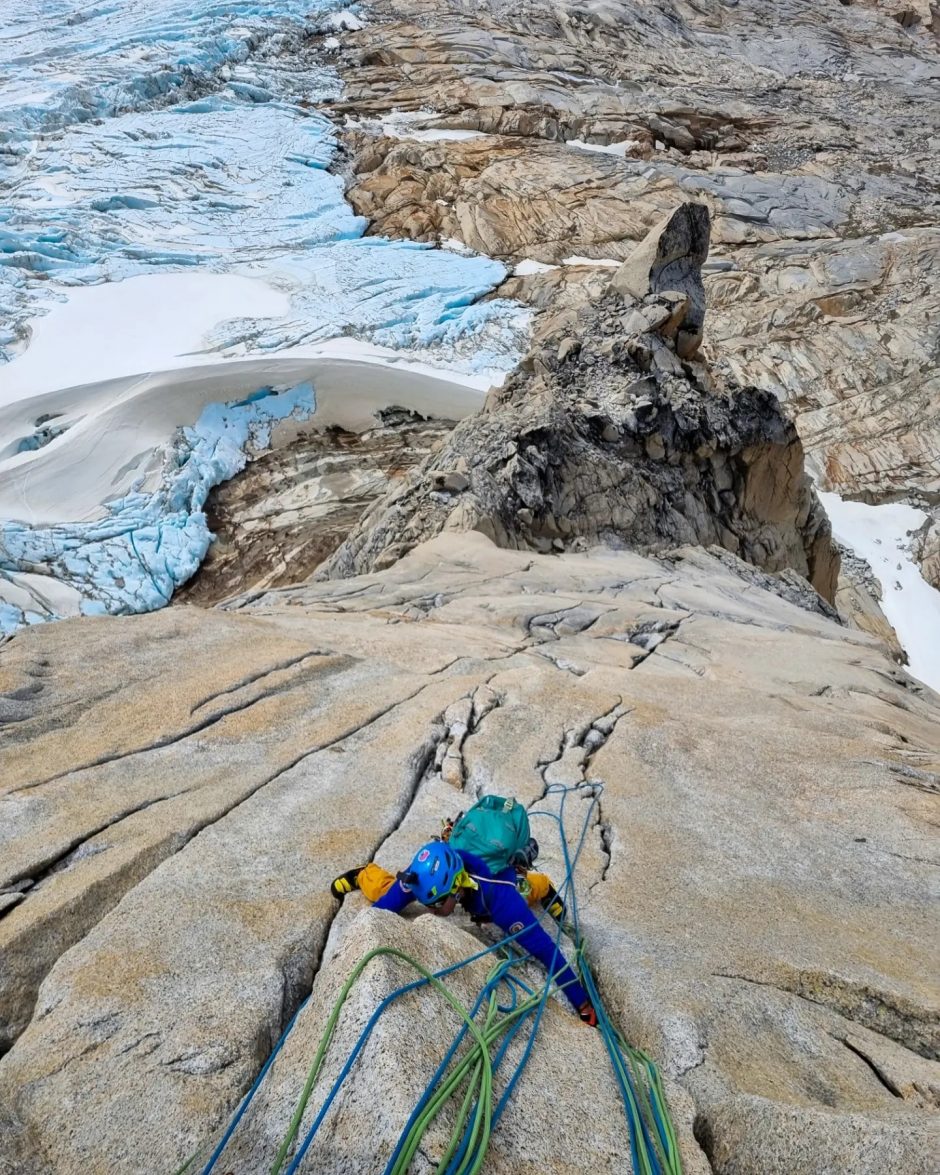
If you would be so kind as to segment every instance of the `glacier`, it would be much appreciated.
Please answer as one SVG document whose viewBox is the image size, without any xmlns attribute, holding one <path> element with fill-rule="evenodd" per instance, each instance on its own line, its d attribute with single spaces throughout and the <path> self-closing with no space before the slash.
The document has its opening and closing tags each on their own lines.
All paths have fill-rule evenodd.
<svg viewBox="0 0 940 1175">
<path fill-rule="evenodd" d="M 207 405 L 193 426 L 180 429 L 167 446 L 160 485 L 153 493 L 133 492 L 104 504 L 104 518 L 61 526 L 32 527 L 16 522 L 0 522 L 0 570 L 16 582 L 16 573 L 40 569 L 80 597 L 79 611 L 84 615 L 119 614 L 150 611 L 168 603 L 176 587 L 194 575 L 212 540 L 203 508 L 210 489 L 245 468 L 249 451 L 267 446 L 273 425 L 288 418 L 307 420 L 316 410 L 312 385 L 305 383 L 279 393 L 271 388 L 260 389 L 241 402 Z M 0 632 L 11 632 L 20 626 L 57 618 L 52 607 L 40 608 L 41 592 L 30 606 L 0 603 Z"/>
<path fill-rule="evenodd" d="M 526 343 L 529 315 L 518 305 L 499 298 L 480 301 L 504 279 L 505 267 L 489 258 L 364 235 L 368 226 L 345 202 L 342 179 L 330 171 L 337 147 L 332 124 L 316 107 L 340 95 L 341 86 L 319 42 L 328 34 L 361 25 L 357 9 L 333 0 L 153 0 L 145 6 L 133 0 L 80 4 L 72 0 L 25 0 L 0 16 L 0 407 L 25 399 L 32 414 L 14 435 L 0 437 L 0 480 L 17 491 L 6 495 L 7 520 L 0 523 L 0 632 L 65 614 L 142 611 L 161 606 L 198 566 L 211 540 L 202 510 L 209 488 L 242 467 L 249 449 L 265 441 L 274 412 L 316 411 L 316 389 L 308 380 L 303 394 L 259 386 L 258 394 L 207 407 L 194 401 L 190 427 L 178 427 L 159 452 L 126 451 L 127 467 L 163 465 L 155 485 L 104 500 L 93 516 L 76 514 L 64 472 L 57 518 L 33 518 L 28 488 L 52 458 L 67 470 L 81 431 L 68 389 L 90 382 L 96 353 L 109 377 L 143 375 L 157 367 L 295 355 L 326 341 L 346 338 L 467 376 L 468 387 L 499 378 L 516 364 Z M 44 337 L 43 319 L 86 287 L 190 272 L 255 283 L 269 295 L 253 301 L 279 312 L 233 314 L 232 297 L 186 353 L 148 345 L 135 363 L 134 331 L 123 315 L 101 319 L 78 345 L 55 353 L 52 380 L 36 381 L 38 339 L 47 355 L 56 340 Z M 10 518 L 9 502 L 23 503 Z"/>
<path fill-rule="evenodd" d="M 281 60 L 286 51 L 301 48 L 303 35 L 316 28 L 316 19 L 344 6 L 327 0 L 219 0 L 200 3 L 196 0 L 105 0 L 84 4 L 69 0 L 18 0 L 15 10 L 8 3 L 0 12 L 0 143 L 26 153 L 35 136 L 90 119 L 104 119 L 130 109 L 176 102 L 189 95 L 215 91 L 221 83 L 251 98 L 284 89 L 284 69 Z M 322 93 L 338 93 L 338 82 L 327 69 L 313 80 Z"/>
<path fill-rule="evenodd" d="M 522 311 L 502 299 L 470 306 L 502 280 L 506 269 L 490 259 L 436 250 L 424 244 L 364 237 L 366 222 L 344 200 L 342 179 L 326 170 L 337 149 L 331 123 L 321 115 L 274 102 L 246 104 L 215 96 L 162 111 L 122 115 L 101 126 L 76 125 L 40 143 L 15 180 L 6 186 L 5 207 L 0 214 L 0 270 L 13 276 L 0 284 L 0 316 L 7 324 L 6 359 L 15 356 L 15 337 L 51 299 L 63 297 L 69 287 L 187 268 L 250 274 L 290 293 L 294 305 L 279 328 L 262 331 L 250 319 L 234 322 L 217 346 L 271 349 L 349 333 L 386 345 L 428 347 L 502 323 L 474 360 L 500 369 L 508 352 L 517 350 Z"/>
</svg>

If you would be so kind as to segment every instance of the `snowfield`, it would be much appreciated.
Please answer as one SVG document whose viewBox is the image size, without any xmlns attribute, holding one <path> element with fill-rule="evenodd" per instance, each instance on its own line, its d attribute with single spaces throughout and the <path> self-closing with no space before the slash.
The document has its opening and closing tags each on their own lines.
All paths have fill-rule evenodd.
<svg viewBox="0 0 940 1175">
<path fill-rule="evenodd" d="M 925 523 L 927 517 L 924 512 L 903 503 L 873 505 L 841 499 L 837 494 L 817 491 L 831 521 L 834 536 L 868 562 L 882 589 L 881 607 L 909 658 L 908 672 L 940 693 L 940 592 L 925 581 L 918 566 L 911 556 L 911 535 Z"/>
<path fill-rule="evenodd" d="M 0 21 L 0 631 L 80 611 L 117 613 L 158 608 L 197 567 L 211 540 L 202 510 L 209 488 L 240 470 L 251 447 L 266 444 L 277 423 L 325 409 L 368 423 L 368 413 L 392 401 L 422 403 L 426 411 L 462 415 L 517 362 L 527 339 L 528 313 L 504 300 L 479 301 L 505 277 L 504 267 L 488 258 L 364 236 L 366 224 L 345 202 L 341 180 L 328 171 L 336 149 L 332 126 L 313 105 L 339 93 L 338 82 L 309 32 L 339 33 L 362 26 L 358 12 L 327 0 L 228 0 L 218 3 L 121 0 L 90 8 L 70 0 L 27 0 Z"/>
</svg>

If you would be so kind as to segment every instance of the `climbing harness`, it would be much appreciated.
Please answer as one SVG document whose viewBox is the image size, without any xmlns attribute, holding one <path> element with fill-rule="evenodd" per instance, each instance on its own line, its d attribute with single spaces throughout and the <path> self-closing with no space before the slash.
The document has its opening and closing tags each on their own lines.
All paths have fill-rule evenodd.
<svg viewBox="0 0 940 1175">
<path fill-rule="evenodd" d="M 415 1106 L 382 1175 L 405 1175 L 430 1125 L 452 1099 L 460 1099 L 448 1145 L 436 1168 L 438 1175 L 476 1175 L 484 1163 L 491 1136 L 527 1065 L 554 981 L 552 976 L 536 991 L 514 972 L 531 958 L 514 943 L 521 930 L 455 964 L 433 973 L 418 961 L 394 947 L 379 947 L 369 952 L 354 968 L 334 1003 L 286 1133 L 270 1170 L 270 1175 L 296 1175 L 318 1131 L 384 1011 L 411 991 L 430 985 L 457 1013 L 463 1024 Z M 554 820 L 558 825 L 566 875 L 558 895 L 571 912 L 571 922 L 557 925 L 555 942 L 560 966 L 564 965 L 559 945 L 563 929 L 575 940 L 575 968 L 596 1012 L 598 1030 L 606 1048 L 624 1108 L 635 1175 L 682 1175 L 681 1160 L 658 1069 L 646 1054 L 628 1044 L 609 1019 L 591 972 L 579 925 L 574 872 L 588 833 L 602 784 L 549 785 L 542 800 L 558 798 L 558 812 L 534 810 L 527 815 Z M 394 957 L 417 973 L 418 977 L 393 991 L 377 1005 L 296 1149 L 298 1135 L 347 997 L 360 976 L 375 958 Z M 174 1175 L 211 1175 L 310 997 L 293 1016 L 205 1164 L 198 1168 L 198 1151 Z M 490 955 L 495 961 L 472 1007 L 467 1009 L 445 984 L 446 977 Z M 569 850 L 564 821 L 566 799 L 573 791 L 590 800 L 573 855 Z M 494 1076 L 500 1071 L 512 1044 L 527 1029 L 527 1037 L 518 1060 L 494 1106 Z"/>
</svg>

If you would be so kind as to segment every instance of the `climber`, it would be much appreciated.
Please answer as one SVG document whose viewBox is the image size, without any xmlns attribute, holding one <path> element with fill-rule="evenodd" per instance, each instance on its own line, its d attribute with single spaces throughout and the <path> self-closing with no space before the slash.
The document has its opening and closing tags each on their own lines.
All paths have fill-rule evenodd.
<svg viewBox="0 0 940 1175">
<path fill-rule="evenodd" d="M 348 870 L 333 881 L 330 892 L 339 899 L 358 888 L 375 907 L 399 913 L 414 900 L 421 901 L 435 916 L 450 917 L 459 903 L 476 922 L 492 921 L 508 935 L 518 935 L 515 941 L 544 965 L 585 1023 L 597 1027 L 597 1014 L 587 995 L 555 941 L 542 928 L 529 906 L 539 900 L 556 919 L 564 913 L 564 905 L 546 875 L 527 871 L 537 852 L 536 842 L 528 836 L 527 820 L 524 827 L 525 839 L 517 849 L 507 842 L 494 848 L 493 825 L 487 825 L 488 837 L 475 837 L 474 819 L 497 820 L 492 801 L 511 806 L 503 811 L 526 812 L 514 801 L 488 796 L 451 826 L 445 825 L 445 839 L 431 841 L 418 850 L 408 869 L 396 876 L 374 863 Z M 468 843 L 482 849 L 488 859 L 467 847 Z M 520 892 L 520 883 L 529 901 Z"/>
</svg>

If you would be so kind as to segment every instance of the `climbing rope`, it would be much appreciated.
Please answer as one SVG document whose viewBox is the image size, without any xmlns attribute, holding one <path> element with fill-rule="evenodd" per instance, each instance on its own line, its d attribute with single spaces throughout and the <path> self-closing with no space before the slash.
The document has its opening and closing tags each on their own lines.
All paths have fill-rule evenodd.
<svg viewBox="0 0 940 1175">
<path fill-rule="evenodd" d="M 514 972 L 531 958 L 513 944 L 524 929 L 436 973 L 397 948 L 380 947 L 368 952 L 348 977 L 334 1003 L 286 1133 L 269 1175 L 296 1175 L 318 1131 L 384 1011 L 403 996 L 428 985 L 459 1015 L 462 1025 L 423 1092 L 397 1142 L 382 1175 L 405 1175 L 427 1130 L 450 1103 L 460 1098 L 449 1142 L 437 1166 L 437 1175 L 476 1175 L 485 1160 L 492 1134 L 527 1064 L 554 981 L 552 976 L 535 992 Z M 542 800 L 558 797 L 558 812 L 535 810 L 529 814 L 557 822 L 566 874 L 559 892 L 570 914 L 571 922 L 557 926 L 555 940 L 560 966 L 565 965 L 559 944 L 564 930 L 575 943 L 575 967 L 597 1013 L 599 1031 L 608 1054 L 625 1112 L 635 1175 L 681 1175 L 681 1160 L 658 1069 L 648 1055 L 628 1044 L 609 1019 L 587 961 L 585 940 L 581 934 L 574 877 L 602 785 L 582 783 L 574 786 L 549 785 Z M 363 1029 L 289 1163 L 284 1166 L 295 1143 L 347 997 L 369 964 L 379 957 L 394 957 L 419 975 L 382 999 Z M 309 995 L 294 1014 L 199 1175 L 211 1174 L 309 999 Z M 468 1009 L 450 990 L 443 980 L 476 961 L 499 954 L 472 1007 Z M 573 855 L 565 831 L 565 804 L 572 791 L 590 799 Z M 528 1027 L 528 1038 L 495 1106 L 493 1084 L 512 1043 Z M 196 1154 L 174 1175 L 195 1175 Z M 457 1056 L 468 1037 L 468 1047 Z"/>
</svg>

